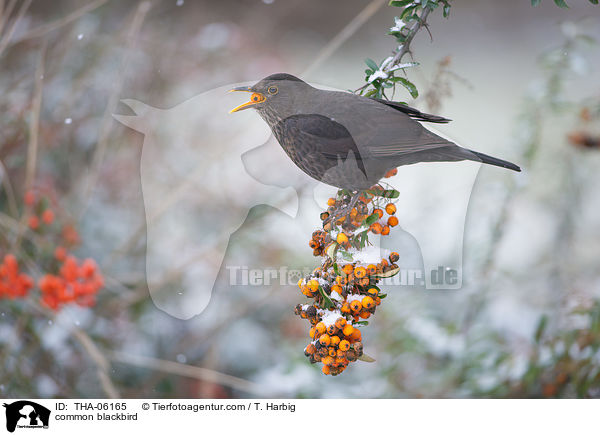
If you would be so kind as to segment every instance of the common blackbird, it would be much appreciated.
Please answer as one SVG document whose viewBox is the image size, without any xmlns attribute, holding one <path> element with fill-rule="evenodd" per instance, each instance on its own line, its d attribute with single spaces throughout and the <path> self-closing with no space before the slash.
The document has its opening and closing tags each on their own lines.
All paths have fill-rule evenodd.
<svg viewBox="0 0 600 435">
<path fill-rule="evenodd" d="M 283 72 L 268 76 L 251 87 L 239 87 L 231 90 L 252 92 L 250 101 L 232 109 L 230 113 L 253 107 L 268 125 L 286 153 L 298 167 L 314 179 L 336 187 L 355 191 L 368 189 L 377 183 L 390 170 L 399 166 L 423 162 L 456 161 L 471 160 L 520 171 L 517 165 L 485 154 L 463 148 L 429 131 L 418 122 L 447 123 L 449 119 L 424 113 L 405 104 L 379 99 L 363 97 L 349 92 L 318 90 L 295 76 Z"/>
</svg>

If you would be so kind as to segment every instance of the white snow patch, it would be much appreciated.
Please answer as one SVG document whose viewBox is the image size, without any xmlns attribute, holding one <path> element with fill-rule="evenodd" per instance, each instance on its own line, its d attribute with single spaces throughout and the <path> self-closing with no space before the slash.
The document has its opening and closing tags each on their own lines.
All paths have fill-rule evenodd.
<svg viewBox="0 0 600 435">
<path fill-rule="evenodd" d="M 324 311 L 322 315 L 322 319 L 321 321 L 326 325 L 324 326 L 329 326 L 335 324 L 336 320 L 342 316 L 341 312 L 339 310 L 335 310 L 333 311 Z"/>
<path fill-rule="evenodd" d="M 333 300 L 340 301 L 338 302 L 343 302 L 343 299 L 339 293 L 335 291 L 332 291 L 330 297 Z"/>
<path fill-rule="evenodd" d="M 383 79 L 387 79 L 389 74 L 381 70 L 377 70 L 368 78 L 368 82 L 371 83 L 375 80 L 380 78 Z"/>
<path fill-rule="evenodd" d="M 406 25 L 402 20 L 397 17 L 395 17 L 395 26 L 394 26 L 390 28 L 390 32 L 400 32 Z"/>
</svg>

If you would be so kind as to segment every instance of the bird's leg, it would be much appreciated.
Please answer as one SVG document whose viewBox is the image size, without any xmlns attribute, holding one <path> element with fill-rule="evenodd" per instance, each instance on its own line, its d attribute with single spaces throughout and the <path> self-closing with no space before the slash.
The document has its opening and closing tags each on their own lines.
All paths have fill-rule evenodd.
<svg viewBox="0 0 600 435">
<path fill-rule="evenodd" d="M 331 222 L 335 222 L 337 219 L 348 216 L 353 208 L 356 206 L 363 191 L 355 191 L 352 195 L 349 202 L 346 206 L 339 208 L 336 212 L 331 214 L 324 222 L 324 224 Z"/>
</svg>

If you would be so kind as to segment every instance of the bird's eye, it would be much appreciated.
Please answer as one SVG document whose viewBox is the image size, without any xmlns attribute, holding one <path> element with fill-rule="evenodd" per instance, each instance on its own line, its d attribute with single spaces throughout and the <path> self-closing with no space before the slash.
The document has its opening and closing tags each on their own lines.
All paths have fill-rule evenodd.
<svg viewBox="0 0 600 435">
<path fill-rule="evenodd" d="M 277 94 L 278 90 L 279 89 L 275 86 L 270 86 L 268 89 L 268 93 L 272 95 L 273 95 Z"/>
</svg>

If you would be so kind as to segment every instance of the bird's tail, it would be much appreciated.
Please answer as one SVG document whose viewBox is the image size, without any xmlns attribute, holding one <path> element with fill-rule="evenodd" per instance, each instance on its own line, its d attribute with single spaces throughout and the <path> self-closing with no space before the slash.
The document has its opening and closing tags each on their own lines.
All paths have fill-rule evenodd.
<svg viewBox="0 0 600 435">
<path fill-rule="evenodd" d="M 484 163 L 509 169 L 519 172 L 521 172 L 521 168 L 513 163 L 500 159 L 478 152 L 470 150 L 470 152 L 474 154 Z"/>
</svg>

